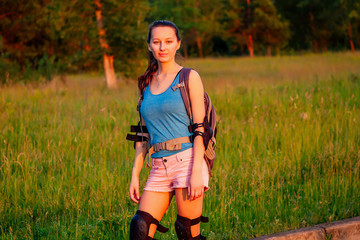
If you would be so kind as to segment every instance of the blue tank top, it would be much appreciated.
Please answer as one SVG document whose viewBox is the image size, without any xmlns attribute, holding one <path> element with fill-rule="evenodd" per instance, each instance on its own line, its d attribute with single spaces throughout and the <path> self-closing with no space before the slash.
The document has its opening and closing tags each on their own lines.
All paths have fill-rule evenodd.
<svg viewBox="0 0 360 240">
<path fill-rule="evenodd" d="M 143 101 L 141 105 L 140 112 L 144 120 L 150 135 L 151 141 L 151 145 L 173 139 L 186 136 L 190 136 L 191 134 L 188 129 L 190 122 L 186 109 L 181 96 L 180 90 L 178 89 L 174 91 L 172 87 L 179 83 L 180 75 L 180 70 L 174 80 L 168 89 L 162 93 L 155 95 L 151 93 L 149 84 L 145 89 Z M 182 149 L 174 151 L 162 150 L 151 155 L 152 158 L 157 158 L 164 157 L 183 151 L 192 147 L 193 143 L 182 143 Z"/>
</svg>

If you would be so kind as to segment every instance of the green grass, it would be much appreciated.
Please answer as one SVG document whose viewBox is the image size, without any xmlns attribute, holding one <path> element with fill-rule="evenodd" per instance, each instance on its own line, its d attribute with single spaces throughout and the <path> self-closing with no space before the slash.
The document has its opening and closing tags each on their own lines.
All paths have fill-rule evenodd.
<svg viewBox="0 0 360 240">
<path fill-rule="evenodd" d="M 211 239 L 245 239 L 286 230 L 298 228 L 360 215 L 360 54 L 339 53 L 331 54 L 249 59 L 242 58 L 192 60 L 184 64 L 198 70 L 217 110 L 219 119 L 217 159 L 210 184 L 211 190 L 206 193 L 204 214 L 210 218 L 210 224 L 202 224 L 202 234 Z M 123 84 L 118 91 L 108 91 L 102 87 L 102 78 L 97 74 L 85 74 L 69 77 L 68 87 L 52 84 L 38 87 L 20 86 L 5 87 L 0 90 L 0 239 L 128 239 L 129 221 L 138 207 L 129 200 L 128 193 L 134 151 L 131 143 L 124 140 L 130 125 L 137 121 L 136 104 L 136 83 Z M 161 239 L 176 239 L 173 224 L 177 215 L 174 201 L 161 223 L 171 228 L 169 233 L 155 235 Z M 143 187 L 149 170 L 144 168 L 140 178 Z"/>
</svg>

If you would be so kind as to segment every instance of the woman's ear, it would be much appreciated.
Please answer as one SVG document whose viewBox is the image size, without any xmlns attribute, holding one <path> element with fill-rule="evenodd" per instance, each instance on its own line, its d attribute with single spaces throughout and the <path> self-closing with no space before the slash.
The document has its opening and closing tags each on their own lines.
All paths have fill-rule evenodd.
<svg viewBox="0 0 360 240">
<path fill-rule="evenodd" d="M 150 46 L 150 44 L 148 44 L 148 49 L 151 53 L 152 51 L 152 50 Z"/>
</svg>

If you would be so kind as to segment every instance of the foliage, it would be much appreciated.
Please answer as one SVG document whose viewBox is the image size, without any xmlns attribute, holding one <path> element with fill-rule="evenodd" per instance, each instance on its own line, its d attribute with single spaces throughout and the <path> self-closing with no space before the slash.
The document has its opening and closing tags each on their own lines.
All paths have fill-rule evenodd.
<svg viewBox="0 0 360 240">
<path fill-rule="evenodd" d="M 115 59 L 115 69 L 127 77 L 135 77 L 140 75 L 141 71 L 144 71 L 145 67 L 140 60 L 146 56 L 146 44 L 147 24 L 144 20 L 146 14 L 149 10 L 146 0 L 139 0 L 135 1 L 129 0 L 105 0 L 107 1 L 102 1 L 104 5 L 104 10 L 105 26 L 107 33 L 107 39 Z"/>
<path fill-rule="evenodd" d="M 259 5 L 254 11 L 254 28 L 257 29 L 258 34 L 257 34 L 260 41 L 261 42 L 269 47 L 273 46 L 278 49 L 284 46 L 287 42 L 290 36 L 289 27 L 289 22 L 282 19 L 282 18 L 277 12 L 275 7 L 270 0 L 259 0 L 255 2 Z"/>
<path fill-rule="evenodd" d="M 308 42 L 312 41 L 312 47 L 316 53 L 321 50 L 327 51 L 329 43 L 329 41 L 333 34 L 336 34 L 336 29 L 342 17 L 342 13 L 338 10 L 340 7 L 340 2 L 337 0 L 303 0 L 298 3 L 298 7 L 303 9 L 304 11 L 308 13 L 309 21 L 309 26 L 311 30 L 311 35 L 308 36 Z"/>
<path fill-rule="evenodd" d="M 315 51 L 327 51 L 327 49 L 332 49 L 336 50 L 349 48 L 348 39 L 348 28 L 347 24 L 351 21 L 353 32 L 353 38 L 357 48 L 359 48 L 359 29 L 360 25 L 358 16 L 360 15 L 359 4 L 357 0 L 343 0 L 313 1 L 305 0 L 301 1 L 293 0 L 275 0 L 275 5 L 278 10 L 290 23 L 291 37 L 289 41 L 289 46 L 295 50 L 312 49 Z"/>
<path fill-rule="evenodd" d="M 0 29 L 3 45 L 1 49 L 3 61 L 10 61 L 17 65 L 24 75 L 28 64 L 42 74 L 47 80 L 51 80 L 52 76 L 66 72 L 76 72 L 85 70 L 98 69 L 102 64 L 101 59 L 102 53 L 99 45 L 94 14 L 94 6 L 91 1 L 79 0 L 49 0 L 47 1 L 8 1 L 1 10 L 4 13 L 0 22 Z M 145 1 L 131 1 L 109 0 L 105 1 L 104 14 L 106 21 L 107 33 L 113 53 L 116 57 L 119 70 L 127 77 L 134 72 L 138 74 L 137 64 L 143 52 L 139 46 L 144 46 L 145 25 L 143 19 L 147 10 Z M 51 72 L 42 73 L 44 61 L 53 65 Z"/>
<path fill-rule="evenodd" d="M 250 5 L 243 1 L 228 1 L 226 7 L 226 17 L 224 20 L 226 29 L 229 33 L 227 36 L 231 42 L 231 45 L 234 52 L 243 52 L 247 43 L 248 34 L 252 36 L 255 43 L 255 48 L 259 53 L 261 49 L 272 46 L 278 48 L 282 47 L 287 42 L 289 35 L 288 22 L 283 20 L 281 16 L 277 12 L 271 0 L 253 0 Z"/>
<path fill-rule="evenodd" d="M 344 21 L 342 23 L 342 27 L 341 32 L 344 33 L 349 33 L 349 29 L 352 33 L 352 37 L 354 41 L 354 44 L 357 49 L 360 47 L 360 4 L 358 1 L 354 0 L 341 0 L 341 10 L 343 14 Z M 348 42 L 350 39 L 348 38 L 350 38 L 349 34 L 346 34 Z"/>
<path fill-rule="evenodd" d="M 277 53 L 307 50 L 320 51 L 348 49 L 352 43 L 354 49 L 358 49 L 360 45 L 360 4 L 355 0 L 276 0 L 158 0 L 102 0 L 104 21 L 107 41 L 110 47 L 109 52 L 114 56 L 116 72 L 121 76 L 134 78 L 144 71 L 147 51 L 145 39 L 148 25 L 154 20 L 167 19 L 175 22 L 180 27 L 182 38 L 182 51 L 186 58 L 226 55 L 247 55 L 251 36 L 251 49 L 258 55 L 270 54 L 272 49 L 276 49 Z M 93 1 L 79 0 L 42 0 L 30 1 L 20 0 L 16 1 L 2 0 L 0 11 L 0 83 L 19 81 L 49 81 L 56 75 L 102 69 L 102 51 L 99 43 L 94 12 L 95 8 Z"/>
</svg>

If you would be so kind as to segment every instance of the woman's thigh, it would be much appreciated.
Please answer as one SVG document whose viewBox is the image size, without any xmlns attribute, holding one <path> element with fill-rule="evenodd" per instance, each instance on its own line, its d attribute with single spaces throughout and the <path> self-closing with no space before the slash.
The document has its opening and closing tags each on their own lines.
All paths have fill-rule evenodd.
<svg viewBox="0 0 360 240">
<path fill-rule="evenodd" d="M 203 203 L 203 199 L 204 193 L 201 197 L 194 199 L 196 200 L 191 201 L 187 193 L 188 189 L 186 188 L 176 188 L 175 191 L 176 201 L 178 214 L 181 216 L 192 219 L 201 216 Z"/>
<path fill-rule="evenodd" d="M 141 196 L 141 198 L 139 206 L 139 210 L 146 212 L 150 214 L 156 219 L 160 222 L 168 207 L 174 194 L 174 192 L 159 192 L 147 191 L 145 190 Z M 152 223 L 149 230 L 149 236 L 152 237 L 154 236 L 156 230 L 156 226 Z"/>
</svg>

